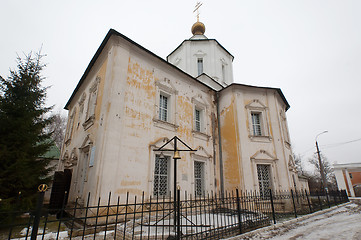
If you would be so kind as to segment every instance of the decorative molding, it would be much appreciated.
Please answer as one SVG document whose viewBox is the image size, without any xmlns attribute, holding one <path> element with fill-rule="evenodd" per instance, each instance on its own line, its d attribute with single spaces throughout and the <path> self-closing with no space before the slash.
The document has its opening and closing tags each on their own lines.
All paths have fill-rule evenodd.
<svg viewBox="0 0 361 240">
<path fill-rule="evenodd" d="M 224 58 L 220 58 L 220 60 L 224 66 L 227 66 L 228 64 Z"/>
<path fill-rule="evenodd" d="M 204 160 L 206 159 L 210 160 L 214 157 L 212 155 L 208 153 L 204 147 L 200 146 L 198 146 L 198 147 L 194 149 L 198 151 L 194 152 L 191 152 L 190 154 L 192 157 L 204 159 Z"/>
<path fill-rule="evenodd" d="M 95 115 L 93 115 L 89 117 L 82 125 L 84 128 L 84 130 L 87 130 L 89 128 L 94 124 L 95 120 Z"/>
<path fill-rule="evenodd" d="M 251 160 L 268 160 L 272 161 L 279 160 L 276 157 L 269 153 L 265 150 L 262 149 L 258 151 L 253 155 L 251 156 Z"/>
<path fill-rule="evenodd" d="M 179 126 L 170 122 L 163 121 L 159 119 L 155 118 L 153 118 L 154 126 L 165 129 L 171 131 L 175 131 L 177 130 Z"/>
<path fill-rule="evenodd" d="M 205 133 L 194 130 L 192 130 L 192 133 L 194 137 L 199 139 L 207 141 L 209 140 L 211 136 Z"/>
<path fill-rule="evenodd" d="M 91 146 L 93 145 L 93 142 L 91 138 L 90 139 L 90 134 L 88 134 L 84 139 L 82 144 L 81 147 L 78 148 L 81 149 L 83 151 L 87 151 L 90 147 Z"/>
<path fill-rule="evenodd" d="M 268 109 L 268 107 L 262 103 L 262 102 L 257 99 L 253 99 L 255 100 L 252 100 L 249 104 L 245 105 L 245 108 L 249 109 L 260 110 L 264 110 Z"/>
<path fill-rule="evenodd" d="M 203 50 L 199 50 L 193 55 L 199 57 L 203 57 L 207 55 L 207 54 L 202 51 Z"/>
<path fill-rule="evenodd" d="M 156 79 L 155 84 L 159 89 L 164 91 L 169 94 L 178 94 L 178 92 L 172 83 L 170 79 L 166 78 L 162 79 L 164 80 L 157 80 Z"/>
<path fill-rule="evenodd" d="M 101 78 L 98 76 L 97 76 L 94 82 L 90 88 L 89 90 L 90 94 L 91 92 L 95 92 L 97 89 L 98 85 L 100 82 Z"/>
</svg>

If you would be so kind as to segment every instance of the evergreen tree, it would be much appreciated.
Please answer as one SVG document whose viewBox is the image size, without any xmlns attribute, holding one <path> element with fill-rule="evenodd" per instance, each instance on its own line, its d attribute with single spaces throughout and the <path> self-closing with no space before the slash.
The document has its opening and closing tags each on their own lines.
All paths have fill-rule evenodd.
<svg viewBox="0 0 361 240">
<path fill-rule="evenodd" d="M 37 190 L 38 185 L 49 181 L 48 174 L 50 170 L 47 166 L 50 160 L 38 158 L 45 153 L 53 143 L 50 139 L 51 133 L 47 133 L 43 130 L 51 123 L 52 119 L 46 116 L 46 113 L 50 111 L 52 107 L 45 107 L 46 92 L 47 88 L 40 85 L 44 79 L 41 73 L 45 66 L 41 61 L 42 55 L 40 53 L 34 54 L 30 53 L 23 58 L 17 57 L 17 70 L 10 70 L 10 76 L 6 79 L 0 77 L 0 197 L 2 200 L 2 204 L 6 203 L 9 207 L 15 202 L 18 196 L 19 192 L 21 192 L 23 207 L 32 207 Z"/>
</svg>

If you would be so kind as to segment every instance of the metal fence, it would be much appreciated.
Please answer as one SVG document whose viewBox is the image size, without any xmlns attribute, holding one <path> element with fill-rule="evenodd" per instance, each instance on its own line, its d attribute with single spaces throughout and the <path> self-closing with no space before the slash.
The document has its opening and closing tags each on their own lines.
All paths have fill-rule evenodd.
<svg viewBox="0 0 361 240">
<path fill-rule="evenodd" d="M 56 210 L 43 206 L 43 199 L 44 193 L 40 192 L 36 210 L 25 213 L 16 212 L 8 213 L 0 213 L 0 239 L 7 239 L 182 239 L 218 239 L 236 235 L 255 229 L 310 213 L 349 201 L 345 191 L 336 191 L 320 194 L 316 193 L 310 194 L 305 191 L 285 191 L 269 192 L 268 196 L 260 195 L 256 192 L 240 191 L 227 192 L 223 194 L 210 193 L 195 197 L 186 193 L 182 193 L 178 190 L 176 200 L 165 197 L 153 197 L 145 198 L 144 193 L 141 197 L 127 195 L 124 199 L 116 198 L 116 202 L 111 201 L 112 197 L 110 192 L 106 204 L 100 204 L 102 199 L 98 198 L 98 204 L 94 206 L 89 206 L 90 192 L 86 204 L 73 203 Z"/>
</svg>

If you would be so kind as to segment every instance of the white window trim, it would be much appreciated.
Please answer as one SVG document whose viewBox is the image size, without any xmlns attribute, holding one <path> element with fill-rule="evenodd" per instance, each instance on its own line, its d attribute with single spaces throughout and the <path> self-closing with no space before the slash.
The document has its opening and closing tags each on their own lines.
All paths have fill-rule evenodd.
<svg viewBox="0 0 361 240">
<path fill-rule="evenodd" d="M 249 104 L 245 106 L 247 110 L 248 120 L 248 124 L 249 138 L 253 141 L 258 141 L 262 142 L 266 141 L 268 142 L 272 140 L 272 138 L 270 135 L 270 127 L 268 123 L 268 107 L 267 107 L 258 100 L 256 99 Z M 252 113 L 260 113 L 261 131 L 262 136 L 258 136 L 253 134 L 253 130 Z"/>
<path fill-rule="evenodd" d="M 90 88 L 89 89 L 88 103 L 87 105 L 86 118 L 85 122 L 83 124 L 84 130 L 88 129 L 90 127 L 94 124 L 95 120 L 95 115 L 97 103 L 98 92 L 98 88 L 100 81 L 101 80 L 99 76 L 97 76 L 94 82 Z M 92 102 L 91 100 L 92 98 Z"/>
<path fill-rule="evenodd" d="M 260 164 L 270 165 L 271 177 L 271 189 L 275 190 L 281 188 L 281 182 L 279 181 L 278 166 L 277 168 L 278 163 L 278 159 L 266 151 L 264 150 L 259 150 L 250 158 L 251 160 L 252 171 L 254 184 L 254 189 L 257 190 L 259 189 L 258 176 L 257 169 L 257 165 Z"/>
<path fill-rule="evenodd" d="M 206 105 L 207 104 L 202 103 L 199 96 L 196 98 L 192 97 L 193 109 L 193 116 L 192 120 L 193 124 L 193 128 L 192 132 L 194 137 L 204 140 L 209 140 L 210 136 L 208 132 L 209 131 L 208 126 L 209 123 L 207 122 L 209 121 L 207 117 L 208 115 L 208 109 Z M 200 111 L 201 119 L 200 127 L 201 127 L 200 131 L 199 132 L 196 128 L 196 120 L 195 113 L 196 109 Z"/>
<path fill-rule="evenodd" d="M 168 130 L 172 131 L 176 131 L 179 126 L 176 123 L 176 98 L 178 93 L 175 89 L 171 83 L 169 79 L 165 78 L 164 79 L 163 81 L 156 81 L 156 93 L 153 122 L 155 126 Z M 162 121 L 164 120 L 159 119 L 159 111 L 160 97 L 161 95 L 165 96 L 168 98 L 167 105 L 167 121 Z"/>
<path fill-rule="evenodd" d="M 285 113 L 282 109 L 280 112 L 281 124 L 282 131 L 283 133 L 284 141 L 286 145 L 286 147 L 290 148 L 291 146 L 289 131 L 286 117 Z"/>
<path fill-rule="evenodd" d="M 76 110 L 78 109 L 74 108 L 74 110 L 72 112 L 68 121 L 65 137 L 65 144 L 69 144 L 71 140 L 74 128 L 75 120 Z"/>
<path fill-rule="evenodd" d="M 166 194 L 164 195 L 158 195 L 158 197 L 170 197 L 169 195 L 170 191 L 174 192 L 171 189 L 171 184 L 172 170 L 171 172 L 172 167 L 173 163 L 172 165 L 171 156 L 168 154 L 164 154 L 163 152 L 164 157 L 168 158 L 168 162 L 167 177 L 167 187 Z M 156 174 L 155 173 L 155 167 L 156 157 L 160 155 L 160 152 L 154 154 L 152 164 L 152 175 L 151 190 L 152 196 L 157 196 L 155 193 L 154 189 L 155 179 Z"/>
<path fill-rule="evenodd" d="M 212 155 L 207 152 L 206 149 L 201 146 L 196 147 L 198 148 L 194 148 L 198 151 L 190 153 L 192 161 L 191 174 L 192 178 L 191 184 L 193 193 L 195 192 L 195 188 L 194 167 L 194 162 L 196 161 L 205 163 L 204 164 L 204 191 L 207 192 L 211 190 L 214 190 L 213 186 L 215 186 L 214 182 L 214 178 L 212 174 L 214 171 L 213 166 L 214 168 Z"/>
</svg>

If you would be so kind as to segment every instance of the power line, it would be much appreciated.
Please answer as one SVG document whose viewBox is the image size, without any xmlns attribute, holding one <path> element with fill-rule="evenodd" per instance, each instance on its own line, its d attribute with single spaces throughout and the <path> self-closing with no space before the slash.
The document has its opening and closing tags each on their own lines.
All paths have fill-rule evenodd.
<svg viewBox="0 0 361 240">
<path fill-rule="evenodd" d="M 329 144 L 321 145 L 319 146 L 323 148 L 324 149 L 326 149 L 340 146 L 351 143 L 361 141 L 361 138 L 357 139 L 349 141 L 337 143 Z M 313 148 L 310 148 L 306 150 L 300 154 L 301 156 L 315 148 L 316 147 L 311 147 Z"/>
<path fill-rule="evenodd" d="M 355 142 L 361 141 L 361 138 L 357 139 L 349 141 L 339 143 L 329 144 L 324 145 L 321 147 L 327 148 L 331 148 L 336 147 L 347 144 Z"/>
</svg>

